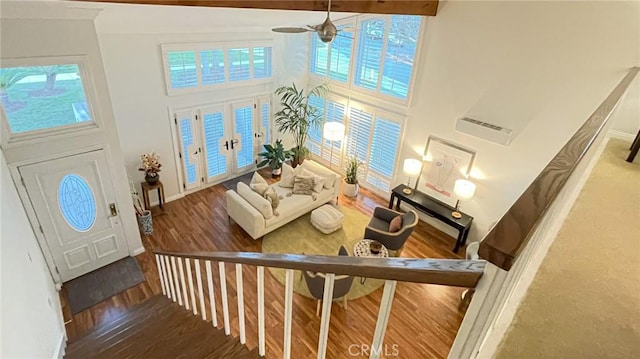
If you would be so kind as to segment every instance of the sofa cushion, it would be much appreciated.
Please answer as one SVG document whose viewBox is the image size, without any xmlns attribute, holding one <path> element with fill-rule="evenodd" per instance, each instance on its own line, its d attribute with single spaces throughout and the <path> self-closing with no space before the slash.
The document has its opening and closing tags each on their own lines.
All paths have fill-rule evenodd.
<svg viewBox="0 0 640 359">
<path fill-rule="evenodd" d="M 265 198 L 254 191 L 247 185 L 241 182 L 238 182 L 237 189 L 237 193 L 257 210 L 263 215 L 265 219 L 273 218 L 273 211 L 271 203 Z"/>
<path fill-rule="evenodd" d="M 296 174 L 300 174 L 301 170 L 300 165 L 295 169 L 289 165 L 283 162 L 281 174 L 281 178 L 279 182 L 280 187 L 288 188 L 292 188 L 294 185 L 294 181 Z"/>
<path fill-rule="evenodd" d="M 326 179 L 323 185 L 325 187 L 323 188 L 332 189 L 334 186 L 337 178 L 340 176 L 330 170 L 315 162 L 310 160 L 306 160 L 300 165 L 302 168 L 312 172 Z"/>
<path fill-rule="evenodd" d="M 312 176 L 308 176 L 296 175 L 294 179 L 293 194 L 312 195 L 313 191 L 314 180 Z"/>
<path fill-rule="evenodd" d="M 249 185 L 251 189 L 261 195 L 261 196 L 265 194 L 265 192 L 269 186 L 266 180 L 256 171 L 257 172 L 254 172 L 251 180 Z"/>
<path fill-rule="evenodd" d="M 315 192 L 319 193 L 323 188 L 325 182 L 325 178 L 318 175 L 305 169 L 302 170 L 302 175 L 308 177 L 312 177 L 313 179 L 313 186 L 312 190 Z"/>
</svg>

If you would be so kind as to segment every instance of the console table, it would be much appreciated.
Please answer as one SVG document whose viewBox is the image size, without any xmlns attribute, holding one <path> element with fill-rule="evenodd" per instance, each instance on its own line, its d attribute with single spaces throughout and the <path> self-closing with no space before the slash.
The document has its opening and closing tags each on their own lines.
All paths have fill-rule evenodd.
<svg viewBox="0 0 640 359">
<path fill-rule="evenodd" d="M 404 188 L 410 188 L 403 183 L 392 190 L 388 208 L 393 209 L 396 200 L 395 208 L 399 210 L 401 202 L 405 202 L 411 205 L 430 216 L 435 218 L 448 225 L 456 228 L 459 232 L 453 252 L 457 253 L 460 247 L 465 244 L 473 218 L 473 217 L 461 212 L 462 218 L 456 219 L 450 215 L 456 209 L 435 199 L 422 192 L 412 189 L 412 193 L 408 195 L 403 192 Z"/>
</svg>

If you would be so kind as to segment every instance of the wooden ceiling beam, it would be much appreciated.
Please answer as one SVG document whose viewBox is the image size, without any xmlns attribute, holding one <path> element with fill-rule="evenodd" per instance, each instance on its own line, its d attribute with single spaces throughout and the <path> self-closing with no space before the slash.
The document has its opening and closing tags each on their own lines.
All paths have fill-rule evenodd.
<svg viewBox="0 0 640 359">
<path fill-rule="evenodd" d="M 321 11 L 326 12 L 329 0 L 291 0 L 287 1 L 275 0 L 72 0 L 77 1 L 104 3 L 134 4 L 155 5 L 191 6 L 212 7 L 241 8 L 269 9 L 290 10 Z M 435 16 L 437 11 L 438 4 L 438 0 L 425 1 L 419 0 L 332 0 L 331 11 L 340 12 L 365 13 L 388 14 L 407 14 L 427 16 Z"/>
</svg>

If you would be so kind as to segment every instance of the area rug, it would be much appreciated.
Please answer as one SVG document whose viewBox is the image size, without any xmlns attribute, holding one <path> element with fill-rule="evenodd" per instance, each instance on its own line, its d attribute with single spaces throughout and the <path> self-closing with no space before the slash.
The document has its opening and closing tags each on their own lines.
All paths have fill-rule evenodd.
<svg viewBox="0 0 640 359">
<path fill-rule="evenodd" d="M 137 261 L 132 257 L 128 257 L 65 283 L 64 284 L 70 309 L 74 315 L 134 286 L 145 281 L 144 275 Z"/>
<path fill-rule="evenodd" d="M 352 256 L 354 245 L 363 238 L 364 230 L 370 219 L 369 217 L 356 210 L 341 206 L 339 208 L 345 216 L 343 228 L 329 235 L 325 235 L 313 227 L 310 222 L 310 213 L 306 214 L 286 225 L 264 236 L 262 243 L 262 253 L 321 255 L 337 255 L 340 246 L 344 245 Z M 365 283 L 361 284 L 360 277 L 356 277 L 346 299 L 350 300 L 366 296 L 382 287 L 384 280 L 372 279 L 366 279 Z M 294 271 L 294 292 L 312 298 L 301 271 Z M 284 285 L 285 281 L 285 270 L 277 268 L 268 268 L 277 280 Z"/>
<path fill-rule="evenodd" d="M 222 182 L 222 185 L 228 190 L 236 190 L 238 182 L 242 182 L 248 185 L 250 182 L 254 172 L 250 172 L 242 175 L 238 177 Z"/>
</svg>

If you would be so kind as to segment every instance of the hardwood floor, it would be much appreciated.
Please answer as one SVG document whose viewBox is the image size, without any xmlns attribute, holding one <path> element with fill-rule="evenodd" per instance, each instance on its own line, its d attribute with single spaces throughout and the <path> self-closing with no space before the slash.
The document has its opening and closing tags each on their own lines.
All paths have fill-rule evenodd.
<svg viewBox="0 0 640 359">
<path fill-rule="evenodd" d="M 85 335 L 95 327 L 108 323 L 125 314 L 129 308 L 161 292 L 155 261 L 152 249 L 184 252 L 195 251 L 261 251 L 261 242 L 250 238 L 239 226 L 228 222 L 225 206 L 225 188 L 219 184 L 165 205 L 165 214 L 154 216 L 154 235 L 142 238 L 147 252 L 136 257 L 144 272 L 147 281 L 72 317 L 66 303 L 64 285 L 61 295 L 69 340 Z M 463 288 L 407 283 L 398 283 L 383 347 L 383 356 L 405 358 L 446 358 L 464 315 L 464 309 L 459 308 L 460 298 Z M 368 296 L 350 301 L 346 310 L 336 301 L 332 307 L 332 311 L 327 358 L 349 358 L 368 357 L 368 347 L 371 343 L 382 293 L 381 288 Z M 316 304 L 314 300 L 294 294 L 292 358 L 315 358 L 320 320 L 315 314 Z M 282 358 L 284 297 L 284 287 L 266 270 L 265 275 L 265 295 L 267 346 L 267 358 Z M 456 255 L 452 251 L 455 240 L 424 222 L 420 222 L 402 253 L 402 257 L 435 258 L 463 258 L 464 248 Z M 257 320 L 256 267 L 243 266 L 245 313 L 247 333 L 247 346 L 252 349 L 257 347 Z M 370 214 L 376 206 L 387 206 L 387 201 L 363 189 L 355 199 L 340 196 L 340 204 Z M 227 263 L 226 268 L 232 335 L 238 336 L 235 266 Z M 220 329 L 222 324 L 220 291 L 216 284 L 216 301 Z M 213 265 L 214 275 L 218 276 L 217 265 Z"/>
</svg>

